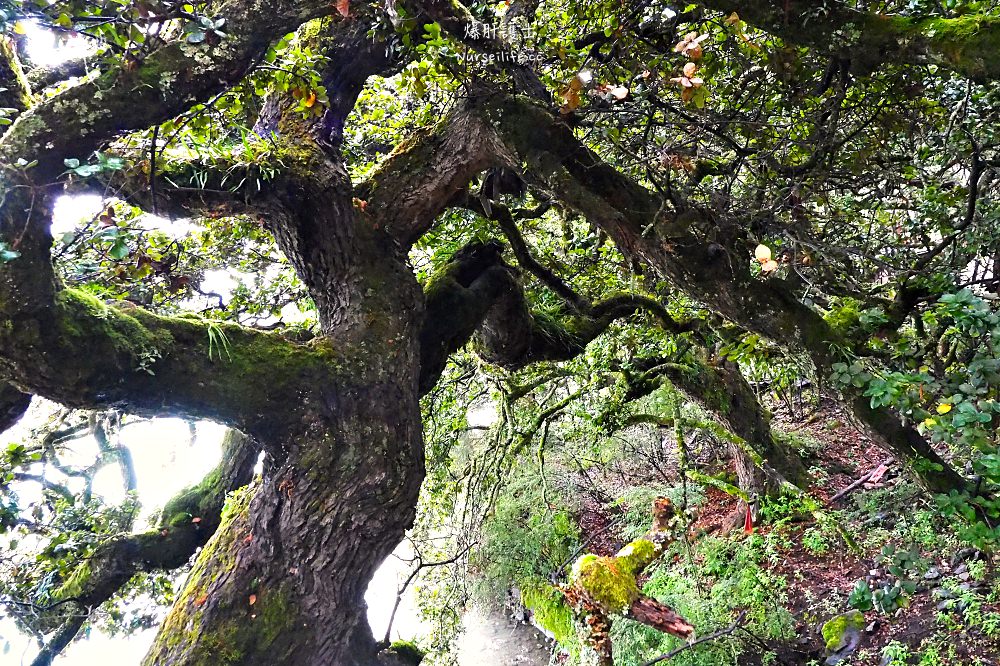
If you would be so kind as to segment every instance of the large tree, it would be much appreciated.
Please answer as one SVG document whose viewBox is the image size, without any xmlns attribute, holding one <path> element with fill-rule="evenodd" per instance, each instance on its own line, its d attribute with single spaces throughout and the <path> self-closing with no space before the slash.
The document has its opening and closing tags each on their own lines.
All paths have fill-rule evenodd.
<svg viewBox="0 0 1000 666">
<path fill-rule="evenodd" d="M 766 489 L 768 476 L 805 485 L 802 464 L 776 441 L 753 391 L 723 351 L 748 333 L 810 361 L 822 382 L 836 375 L 852 415 L 932 492 L 976 491 L 917 426 L 950 385 L 945 373 L 903 387 L 911 402 L 873 398 L 870 371 L 913 372 L 932 349 L 909 341 L 934 339 L 921 314 L 943 295 L 991 274 L 997 240 L 983 228 L 996 165 L 993 94 L 976 83 L 995 79 L 988 46 L 997 43 L 997 19 L 989 10 L 944 17 L 936 5 L 919 14 L 869 14 L 840 1 L 813 5 L 709 2 L 683 9 L 657 3 L 510 2 L 501 7 L 432 0 L 388 3 L 230 0 L 219 4 L 144 2 L 111 7 L 87 2 L 0 5 L 11 35 L 22 19 L 88 34 L 101 45 L 97 57 L 52 71 L 25 71 L 12 40 L 0 49 L 0 100 L 11 123 L 0 139 L 0 351 L 5 423 L 17 419 L 33 394 L 73 408 L 214 420 L 238 430 L 218 471 L 185 497 L 210 519 L 195 525 L 165 521 L 154 531 L 105 543 L 53 596 L 87 610 L 105 601 L 136 571 L 178 566 L 203 547 L 145 662 L 152 664 L 392 664 L 367 626 L 363 594 L 375 570 L 412 524 L 426 467 L 419 397 L 434 388 L 451 354 L 471 342 L 482 359 L 507 370 L 576 357 L 614 322 L 638 313 L 683 349 L 672 358 L 640 357 L 624 374 L 635 397 L 668 380 L 711 411 L 766 473 L 744 472 L 743 485 Z M 187 314 L 176 296 L 193 288 L 177 248 L 116 231 L 123 205 L 162 216 L 196 219 L 218 237 L 206 248 L 263 275 L 271 263 L 291 267 L 294 297 L 309 301 L 317 324 L 311 331 L 276 330 L 220 310 L 218 320 Z M 596 248 L 609 241 L 642 287 L 614 295 L 539 257 L 540 219 L 585 220 Z M 65 191 L 115 195 L 100 224 L 116 229 L 90 245 L 51 237 L 52 204 Z M 55 635 L 44 659 L 64 648 L 83 623 L 71 618 Z M 278 259 L 255 261 L 240 247 L 271 244 Z M 264 451 L 264 474 L 248 487 L 249 461 Z M 433 269 L 421 286 L 412 263 L 429 255 Z M 87 258 L 98 267 L 82 277 L 78 265 Z"/>
</svg>

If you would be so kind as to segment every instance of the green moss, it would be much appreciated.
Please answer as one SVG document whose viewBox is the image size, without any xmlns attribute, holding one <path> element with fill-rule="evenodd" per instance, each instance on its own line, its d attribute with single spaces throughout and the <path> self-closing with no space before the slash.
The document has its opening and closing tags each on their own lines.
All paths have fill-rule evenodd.
<svg viewBox="0 0 1000 666">
<path fill-rule="evenodd" d="M 861 313 L 860 309 L 861 307 L 860 301 L 856 299 L 845 297 L 838 300 L 834 306 L 824 315 L 824 319 L 838 336 L 847 337 L 859 326 Z"/>
<path fill-rule="evenodd" d="M 427 654 L 414 643 L 410 641 L 397 640 L 393 642 L 388 649 L 389 652 L 393 653 L 399 657 L 405 662 L 414 666 L 419 665 Z"/>
<path fill-rule="evenodd" d="M 943 19 L 928 19 L 920 22 L 919 27 L 920 32 L 930 43 L 933 49 L 957 70 L 970 77 L 981 80 L 996 77 L 1000 72 L 1000 67 L 997 63 L 997 55 L 1000 51 L 1000 18 L 973 13 L 965 16 Z"/>
<path fill-rule="evenodd" d="M 523 605 L 532 612 L 535 622 L 541 627 L 552 634 L 556 641 L 562 646 L 570 650 L 575 649 L 578 643 L 576 639 L 577 631 L 573 611 L 567 603 L 562 591 L 543 581 L 532 581 L 521 585 L 521 598 Z"/>
<path fill-rule="evenodd" d="M 587 554 L 579 558 L 574 565 L 571 574 L 571 582 L 580 588 L 605 612 L 612 614 L 621 613 L 628 609 L 639 595 L 635 576 L 616 558 Z"/>
<path fill-rule="evenodd" d="M 240 527 L 247 522 L 250 502 L 257 490 L 254 483 L 232 493 L 228 498 L 222 512 L 222 522 L 199 556 L 183 591 L 165 620 L 150 653 L 150 657 L 182 651 L 187 653 L 189 666 L 216 666 L 240 663 L 243 651 L 250 645 L 256 645 L 258 649 L 270 644 L 286 629 L 294 616 L 286 591 L 282 589 L 258 591 L 252 614 L 243 608 L 227 610 L 233 617 L 211 628 L 203 627 L 203 607 L 206 603 L 206 597 L 212 592 L 213 572 L 225 574 L 233 570 L 243 532 Z"/>
<path fill-rule="evenodd" d="M 634 576 L 637 575 L 657 558 L 660 554 L 660 549 L 652 542 L 647 539 L 638 539 L 624 546 L 616 555 L 616 557 L 623 568 Z"/>
<path fill-rule="evenodd" d="M 142 359 L 171 344 L 172 338 L 168 333 L 162 332 L 153 333 L 135 318 L 120 309 L 111 308 L 98 298 L 84 291 L 76 289 L 64 289 L 56 294 L 57 309 L 59 313 L 58 324 L 64 337 L 63 343 L 78 349 L 88 349 L 95 352 L 101 351 L 100 347 L 110 344 L 115 352 L 132 357 L 137 370 L 142 364 Z"/>
<path fill-rule="evenodd" d="M 29 109 L 32 104 L 29 84 L 16 57 L 16 50 L 12 41 L 5 36 L 0 36 L 0 107 L 6 107 L 15 109 L 20 112 Z"/>
<path fill-rule="evenodd" d="M 52 596 L 57 600 L 62 600 L 83 597 L 86 587 L 92 576 L 93 571 L 89 563 L 85 561 L 78 566 L 70 577 Z"/>
<path fill-rule="evenodd" d="M 822 628 L 822 634 L 828 651 L 836 651 L 842 648 L 848 641 L 848 633 L 852 631 L 860 631 L 865 625 L 865 617 L 860 611 L 854 610 L 835 617 L 825 623 Z"/>
<path fill-rule="evenodd" d="M 190 522 L 192 518 L 215 513 L 219 510 L 225 489 L 221 487 L 224 482 L 221 478 L 220 469 L 216 468 L 211 472 L 197 485 L 186 489 L 177 494 L 166 503 L 161 513 L 160 524 L 165 525 L 175 526 Z"/>
</svg>

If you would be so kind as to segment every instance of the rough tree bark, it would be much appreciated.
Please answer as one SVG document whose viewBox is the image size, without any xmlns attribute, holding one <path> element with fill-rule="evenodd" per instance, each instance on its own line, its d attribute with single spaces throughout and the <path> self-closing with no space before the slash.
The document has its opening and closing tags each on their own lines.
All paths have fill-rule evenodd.
<svg viewBox="0 0 1000 666">
<path fill-rule="evenodd" d="M 423 295 L 407 263 L 407 234 L 394 234 L 375 216 L 354 205 L 355 193 L 333 143 L 338 124 L 353 105 L 360 84 L 336 98 L 319 123 L 300 122 L 280 107 L 275 128 L 284 168 L 258 209 L 317 304 L 322 334 L 306 345 L 276 335 L 187 317 L 162 317 L 137 308 L 123 310 L 63 287 L 53 273 L 48 225 L 51 198 L 64 158 L 88 153 L 120 131 L 160 122 L 240 77 L 272 39 L 315 16 L 336 11 L 330 3 L 267 5 L 233 1 L 221 8 L 235 37 L 205 52 L 190 45 L 167 44 L 133 71 L 110 67 L 98 83 L 83 82 L 24 113 L 0 142 L 4 171 L 0 237 L 21 255 L 0 267 L 0 369 L 17 388 L 81 408 L 117 407 L 127 412 L 209 418 L 240 428 L 260 444 L 272 460 L 263 479 L 230 503 L 145 661 L 151 664 L 381 664 L 366 618 L 363 594 L 372 575 L 412 522 L 424 467 L 418 393 L 418 336 L 423 320 Z M 366 32 L 342 22 L 326 26 L 352 61 L 335 58 L 324 77 L 343 90 L 346 74 L 361 82 L 386 66 Z M 407 190 L 425 214 L 433 218 L 453 191 L 434 171 L 372 180 L 390 198 Z M 83 574 L 66 589 L 67 595 L 85 597 L 99 578 Z M 476 167 L 444 162 L 438 168 L 467 181 Z M 209 352 L 213 329 L 229 340 L 224 354 Z M 135 86 L 151 70 L 169 85 Z M 14 156 L 39 160 L 31 170 L 17 170 Z"/>
</svg>

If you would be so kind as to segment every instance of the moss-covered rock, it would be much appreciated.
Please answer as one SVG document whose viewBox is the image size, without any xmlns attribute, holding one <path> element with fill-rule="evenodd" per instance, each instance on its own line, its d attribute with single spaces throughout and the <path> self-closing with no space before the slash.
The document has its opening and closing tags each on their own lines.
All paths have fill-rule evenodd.
<svg viewBox="0 0 1000 666">
<path fill-rule="evenodd" d="M 861 632 L 865 625 L 865 619 L 863 614 L 856 610 L 833 617 L 822 626 L 822 634 L 828 654 L 835 657 L 835 661 L 827 660 L 827 663 L 836 663 L 842 658 L 854 650 L 860 642 Z"/>
</svg>

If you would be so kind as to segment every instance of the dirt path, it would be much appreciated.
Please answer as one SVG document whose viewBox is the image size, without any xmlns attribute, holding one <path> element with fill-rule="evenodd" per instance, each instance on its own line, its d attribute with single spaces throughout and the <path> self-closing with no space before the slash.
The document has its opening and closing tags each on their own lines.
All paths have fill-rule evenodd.
<svg viewBox="0 0 1000 666">
<path fill-rule="evenodd" d="M 465 616 L 465 630 L 458 643 L 458 661 L 461 666 L 546 666 L 549 662 L 550 650 L 542 634 L 530 626 L 514 622 L 499 613 L 470 609 Z"/>
</svg>

